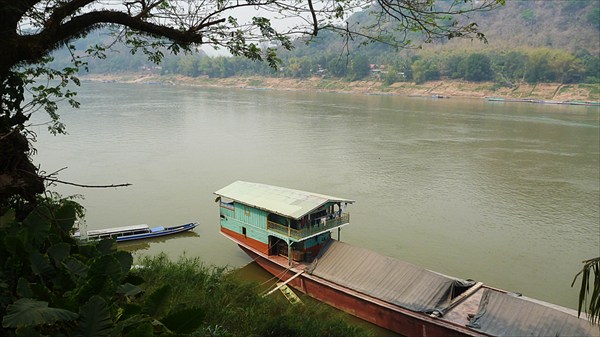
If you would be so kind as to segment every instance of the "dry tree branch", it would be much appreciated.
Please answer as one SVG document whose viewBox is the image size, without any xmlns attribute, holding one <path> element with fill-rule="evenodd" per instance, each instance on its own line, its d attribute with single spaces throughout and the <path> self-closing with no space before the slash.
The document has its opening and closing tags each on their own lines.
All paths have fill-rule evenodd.
<svg viewBox="0 0 600 337">
<path fill-rule="evenodd" d="M 127 183 L 121 184 L 99 185 L 93 185 L 81 184 L 64 181 L 58 179 L 47 177 L 42 177 L 43 180 L 49 181 L 53 183 L 59 183 L 69 185 L 86 188 L 110 188 L 125 187 L 130 186 L 133 184 Z"/>
</svg>

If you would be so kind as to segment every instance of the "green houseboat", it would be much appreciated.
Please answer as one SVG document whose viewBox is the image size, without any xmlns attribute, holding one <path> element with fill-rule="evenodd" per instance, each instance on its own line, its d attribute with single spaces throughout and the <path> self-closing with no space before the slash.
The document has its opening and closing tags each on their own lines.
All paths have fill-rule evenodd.
<svg viewBox="0 0 600 337">
<path fill-rule="evenodd" d="M 349 224 L 349 214 L 344 211 L 353 200 L 256 183 L 237 181 L 215 192 L 220 210 L 220 232 L 241 247 L 256 263 L 281 280 L 280 286 L 288 285 L 305 294 L 372 323 L 406 336 L 600 336 L 600 330 L 585 319 L 578 318 L 576 311 L 511 293 L 470 280 L 464 280 L 444 275 L 340 241 L 340 229 Z M 337 240 L 331 237 L 337 231 Z"/>
<path fill-rule="evenodd" d="M 321 247 L 331 239 L 331 232 L 336 229 L 339 241 L 341 228 L 349 224 L 349 214 L 344 211 L 348 205 L 355 202 L 352 200 L 256 183 L 238 181 L 214 193 L 219 196 L 221 233 L 255 249 L 268 256 L 275 256 L 286 257 L 290 266 L 292 261 L 301 262 L 311 262 L 318 253 Z"/>
</svg>

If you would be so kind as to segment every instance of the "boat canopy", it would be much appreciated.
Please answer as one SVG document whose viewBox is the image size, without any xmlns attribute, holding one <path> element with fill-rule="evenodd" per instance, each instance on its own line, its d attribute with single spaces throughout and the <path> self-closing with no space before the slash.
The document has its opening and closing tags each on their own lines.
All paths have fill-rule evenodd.
<svg viewBox="0 0 600 337">
<path fill-rule="evenodd" d="M 443 314 L 453 298 L 476 283 L 472 281 L 467 281 L 453 278 L 395 259 L 378 254 L 369 250 L 334 240 L 331 240 L 329 244 L 322 250 L 313 263 L 307 268 L 307 272 L 329 281 L 384 301 L 416 312 L 431 313 L 435 311 Z"/>
<path fill-rule="evenodd" d="M 352 200 L 297 190 L 274 186 L 264 184 L 240 181 L 237 181 L 215 192 L 216 195 L 253 207 L 294 219 L 299 219 L 328 202 L 345 203 L 351 204 L 355 202 Z"/>
<path fill-rule="evenodd" d="M 147 224 L 141 224 L 139 225 L 135 225 L 119 227 L 104 229 L 91 230 L 87 232 L 88 236 L 93 236 L 107 234 L 113 234 L 117 233 L 134 231 L 147 230 L 150 228 Z"/>
<path fill-rule="evenodd" d="M 600 329 L 586 320 L 578 318 L 575 314 L 568 313 L 553 307 L 549 304 L 543 304 L 537 303 L 533 300 L 491 290 L 485 289 L 481 299 L 477 314 L 470 321 L 467 326 L 477 331 L 494 336 L 600 336 Z"/>
</svg>

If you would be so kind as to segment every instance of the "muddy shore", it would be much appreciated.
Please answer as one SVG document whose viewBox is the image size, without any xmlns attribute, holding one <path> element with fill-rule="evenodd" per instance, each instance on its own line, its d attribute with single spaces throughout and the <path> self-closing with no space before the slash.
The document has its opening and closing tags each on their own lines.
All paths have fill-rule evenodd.
<svg viewBox="0 0 600 337">
<path fill-rule="evenodd" d="M 481 98 L 492 97 L 511 99 L 519 99 L 598 102 L 600 98 L 600 84 L 571 84 L 545 83 L 535 84 L 521 83 L 511 88 L 498 86 L 491 82 L 438 81 L 434 81 L 418 84 L 407 82 L 400 82 L 387 86 L 382 81 L 370 80 L 349 82 L 344 80 L 316 77 L 303 79 L 260 77 L 237 77 L 227 78 L 189 77 L 178 75 L 135 74 L 94 74 L 81 76 L 81 80 L 106 82 L 195 86 L 204 87 L 235 88 L 332 92 L 377 95 L 388 95 Z"/>
</svg>

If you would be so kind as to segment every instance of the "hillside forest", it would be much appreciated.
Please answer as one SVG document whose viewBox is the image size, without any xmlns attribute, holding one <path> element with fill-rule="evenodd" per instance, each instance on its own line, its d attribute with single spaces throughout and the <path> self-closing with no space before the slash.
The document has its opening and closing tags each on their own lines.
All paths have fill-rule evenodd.
<svg viewBox="0 0 600 337">
<path fill-rule="evenodd" d="M 132 54 L 124 47 L 116 45 L 99 59 L 87 59 L 89 73 L 149 73 L 165 75 L 177 74 L 193 77 L 223 78 L 239 76 L 262 76 L 296 78 L 320 77 L 350 80 L 377 79 L 388 85 L 398 82 L 410 82 L 421 83 L 434 80 L 452 79 L 476 82 L 493 81 L 498 87 L 511 87 L 521 82 L 534 83 L 600 83 L 600 3 L 595 0 L 509 1 L 503 7 L 492 11 L 473 14 L 469 20 L 477 22 L 487 38 L 487 43 L 476 40 L 435 40 L 430 43 L 422 43 L 419 36 L 409 34 L 406 38 L 412 41 L 414 47 L 397 49 L 390 45 L 379 43 L 366 44 L 359 38 L 345 40 L 331 32 L 323 32 L 309 41 L 297 40 L 292 51 L 279 51 L 280 62 L 278 69 L 271 68 L 267 63 L 251 61 L 243 57 L 209 55 L 203 50 L 190 54 L 170 55 L 166 50 L 164 60 L 160 65 L 154 64 L 142 53 Z M 75 43 L 76 50 L 84 50 L 90 46 L 109 42 L 111 37 L 107 30 L 100 30 Z M 370 24 L 369 8 L 350 17 L 353 24 Z M 54 54 L 54 66 L 66 66 L 71 58 L 65 49 Z"/>
</svg>

